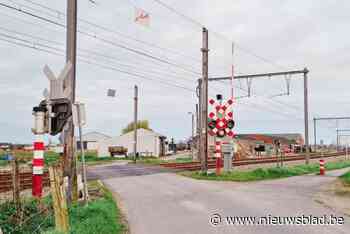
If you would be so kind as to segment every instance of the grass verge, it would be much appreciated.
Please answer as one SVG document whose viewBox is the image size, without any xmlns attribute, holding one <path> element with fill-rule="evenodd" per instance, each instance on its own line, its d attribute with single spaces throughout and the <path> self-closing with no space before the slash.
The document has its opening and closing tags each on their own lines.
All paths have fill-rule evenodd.
<svg viewBox="0 0 350 234">
<path fill-rule="evenodd" d="M 153 165 L 158 165 L 162 163 L 182 163 L 193 162 L 192 158 L 188 157 L 184 158 L 178 158 L 171 160 L 165 160 L 155 157 L 142 157 L 136 161 L 139 163 Z"/>
<path fill-rule="evenodd" d="M 98 195 L 92 196 L 93 198 L 87 207 L 80 204 L 74 204 L 69 208 L 70 228 L 70 234 L 78 234 L 82 233 L 87 234 L 94 234 L 107 233 L 119 234 L 126 233 L 127 227 L 123 222 L 121 214 L 115 202 L 111 193 L 106 188 L 99 186 L 99 190 Z M 39 204 L 38 200 L 27 200 L 23 202 L 24 212 L 23 216 L 25 222 L 21 222 L 20 226 L 14 215 L 15 213 L 15 207 L 13 203 L 9 202 L 0 205 L 0 225 L 4 234 L 10 233 L 17 234 L 37 234 L 41 233 L 50 234 L 58 234 L 60 233 L 54 230 L 54 218 L 51 198 L 49 197 L 43 199 L 43 204 Z M 96 187 L 97 183 L 93 183 L 88 186 L 91 187 Z"/>
<path fill-rule="evenodd" d="M 302 175 L 311 173 L 315 173 L 319 172 L 319 164 L 315 164 L 305 165 L 299 165 L 280 168 L 275 167 L 267 168 L 259 168 L 254 170 L 248 171 L 235 171 L 223 173 L 217 177 L 215 173 L 209 175 L 199 172 L 182 172 L 179 174 L 196 179 L 203 180 L 229 181 L 236 181 L 241 182 L 274 179 Z M 326 163 L 326 170 L 332 170 L 350 167 L 350 161 L 339 161 L 337 162 L 330 162 Z"/>
<path fill-rule="evenodd" d="M 115 161 L 121 160 L 125 160 L 125 158 L 103 157 L 98 157 L 96 152 L 94 151 L 87 151 L 85 154 L 85 158 L 87 165 L 96 165 L 109 163 Z M 57 153 L 50 151 L 46 151 L 44 155 L 44 161 L 46 166 L 52 165 L 56 163 L 60 160 L 60 155 Z M 33 157 L 33 152 L 23 151 L 16 151 L 15 154 L 20 164 L 29 163 L 30 163 Z M 0 167 L 9 165 L 9 161 L 5 161 L 5 153 L 0 154 Z M 81 156 L 79 152 L 78 153 L 78 160 L 81 161 Z"/>
<path fill-rule="evenodd" d="M 341 176 L 340 175 L 340 179 L 344 185 L 345 186 L 346 186 L 350 187 L 350 171 L 346 173 Z"/>
</svg>

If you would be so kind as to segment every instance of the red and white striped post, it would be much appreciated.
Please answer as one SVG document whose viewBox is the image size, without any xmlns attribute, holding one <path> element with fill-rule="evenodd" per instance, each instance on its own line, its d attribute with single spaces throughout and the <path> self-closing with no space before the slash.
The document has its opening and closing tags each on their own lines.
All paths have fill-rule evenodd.
<svg viewBox="0 0 350 234">
<path fill-rule="evenodd" d="M 35 197 L 40 198 L 42 195 L 42 178 L 44 170 L 44 152 L 45 148 L 42 134 L 36 134 L 36 139 L 34 143 L 34 148 L 33 165 L 32 186 L 32 195 Z"/>
<path fill-rule="evenodd" d="M 215 149 L 216 165 L 216 175 L 220 175 L 221 173 L 221 169 L 222 165 L 221 158 L 222 154 L 221 147 L 221 141 L 216 141 L 215 144 Z"/>
<path fill-rule="evenodd" d="M 32 187 L 32 195 L 37 198 L 41 198 L 42 194 L 42 188 L 43 186 L 42 179 L 44 168 L 44 154 L 45 148 L 44 144 L 45 124 L 45 117 L 47 109 L 44 107 L 40 106 L 33 108 L 34 122 L 34 127 L 32 131 L 35 135 L 35 140 L 33 145 L 34 151 L 33 159 L 32 164 L 33 164 Z"/>
<path fill-rule="evenodd" d="M 320 175 L 325 175 L 325 161 L 322 159 L 319 160 L 320 166 Z"/>
</svg>

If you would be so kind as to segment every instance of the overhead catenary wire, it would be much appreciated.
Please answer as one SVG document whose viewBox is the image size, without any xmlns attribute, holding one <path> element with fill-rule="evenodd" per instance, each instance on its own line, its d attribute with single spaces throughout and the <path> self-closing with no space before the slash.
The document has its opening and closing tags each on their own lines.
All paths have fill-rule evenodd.
<svg viewBox="0 0 350 234">
<path fill-rule="evenodd" d="M 144 79 L 151 81 L 156 81 L 165 85 L 183 89 L 192 93 L 194 93 L 194 90 L 190 88 L 173 83 L 165 82 L 164 80 L 154 79 L 138 73 L 127 71 L 111 66 L 95 62 L 92 60 L 80 57 L 78 60 L 82 62 L 97 66 L 106 69 L 115 71 L 131 76 Z M 48 53 L 58 56 L 64 56 L 64 51 L 58 51 L 60 52 L 54 51 L 54 50 L 58 49 L 56 48 L 38 43 L 31 43 L 30 41 L 10 36 L 0 33 L 0 36 L 4 36 L 14 40 L 18 40 L 22 42 L 13 41 L 6 39 L 0 38 L 1 41 L 3 41 L 20 46 L 29 48 Z M 41 48 L 39 47 L 44 47 L 45 49 Z"/>
<path fill-rule="evenodd" d="M 95 34 L 86 32 L 85 31 L 77 30 L 78 32 L 79 33 L 83 35 L 100 41 L 114 46 L 144 57 L 146 57 L 156 61 L 161 62 L 165 64 L 171 65 L 177 68 L 190 73 L 197 75 L 201 74 L 200 73 L 175 63 L 167 60 L 142 51 L 137 50 L 113 41 L 109 40 L 106 39 Z M 5 7 L 9 9 L 14 10 L 19 12 L 47 22 L 55 25 L 61 27 L 66 28 L 66 25 L 63 24 L 55 21 L 24 10 L 2 3 L 0 3 L 0 6 Z"/>
<path fill-rule="evenodd" d="M 222 34 L 215 31 L 216 30 L 209 29 L 209 31 L 226 40 L 231 43 L 234 43 L 235 47 L 236 48 L 262 61 L 280 69 L 286 69 L 286 67 L 280 65 L 270 59 L 264 57 L 259 55 L 252 51 L 241 46 L 236 42 L 235 41 L 228 38 Z M 179 16 L 192 23 L 198 26 L 209 28 L 206 26 L 198 21 L 188 16 L 171 6 L 170 6 L 162 1 L 158 0 L 152 0 L 155 2 L 161 5 Z M 300 108 L 293 106 L 283 102 L 274 100 L 270 97 L 262 96 L 266 98 L 271 101 L 284 106 L 284 107 L 289 106 L 291 109 L 300 110 Z M 239 89 L 241 89 L 240 86 Z"/>
<path fill-rule="evenodd" d="M 223 38 L 223 39 L 228 41 L 230 43 L 234 43 L 236 48 L 264 62 L 279 68 L 281 68 L 285 69 L 285 67 L 278 64 L 270 59 L 264 57 L 257 54 L 249 49 L 245 48 L 241 46 L 235 41 L 220 33 L 208 26 L 203 24 L 196 20 L 188 16 L 171 6 L 159 0 L 152 0 L 155 2 L 159 4 L 186 20 L 198 26 L 207 28 L 208 30 L 219 37 Z"/>
<path fill-rule="evenodd" d="M 155 64 L 150 64 L 146 66 L 148 67 L 150 71 L 161 72 L 165 74 L 170 77 L 176 77 L 177 79 L 181 79 L 189 81 L 189 79 L 183 77 L 189 76 L 181 73 L 177 69 L 175 72 L 171 66 L 163 69 Z M 82 48 L 79 45 L 79 51 L 81 51 L 85 52 L 89 55 L 95 55 L 100 56 L 107 59 L 111 59 L 118 62 L 116 62 L 116 63 L 127 66 L 135 67 L 135 65 L 131 65 L 130 63 L 124 63 L 126 62 L 121 63 L 118 58 L 117 58 L 112 55 L 108 55 L 108 54 Z M 20 32 L 3 27 L 0 27 L 0 31 L 1 29 L 8 32 L 10 32 L 26 36 L 37 39 L 56 44 L 63 46 L 66 44 L 58 41 L 56 41 L 50 40 L 45 38 L 32 35 L 28 34 L 29 33 Z M 52 29 L 46 28 L 42 25 L 33 24 L 32 22 L 24 20 L 4 14 L 1 11 L 0 14 L 12 20 L 20 22 L 28 25 L 35 26 L 39 27 L 41 29 L 45 28 L 45 29 L 50 31 L 51 32 L 55 32 L 57 33 L 58 31 Z M 155 69 L 150 69 L 151 65 L 155 67 Z M 136 68 L 139 70 L 142 68 L 140 66 Z"/>
<path fill-rule="evenodd" d="M 162 50 L 164 52 L 168 52 L 184 57 L 182 58 L 187 58 L 197 63 L 201 63 L 201 60 L 196 57 L 187 54 L 174 49 L 169 48 L 160 46 L 154 43 L 149 42 L 129 35 L 125 33 L 103 26 L 87 20 L 86 19 L 78 18 L 78 22 L 81 22 L 93 27 L 118 36 L 126 38 L 132 41 L 138 42 L 151 47 Z M 65 16 L 66 14 L 63 12 L 58 10 L 36 2 L 31 0 L 22 0 L 29 3 L 33 5 L 50 11 L 56 13 L 56 14 Z M 216 67 L 220 67 L 219 66 L 226 69 L 226 66 L 219 64 L 217 64 L 213 66 Z M 131 2 L 134 7 L 138 7 L 137 4 L 129 0 L 126 1 Z M 102 4 L 98 4 L 99 7 Z"/>
<path fill-rule="evenodd" d="M 122 66 L 145 72 L 151 73 L 151 75 L 156 75 L 156 74 L 168 77 L 172 77 L 176 79 L 184 80 L 184 81 L 193 83 L 191 80 L 180 75 L 176 75 L 172 73 L 160 70 L 154 69 L 148 69 L 142 68 L 142 69 L 138 66 L 128 63 L 122 63 L 116 58 L 112 56 L 104 54 L 100 52 L 88 49 L 80 48 L 79 47 L 78 52 L 80 55 L 85 54 L 85 56 L 91 56 L 106 59 L 110 62 L 113 61 L 113 63 L 117 64 L 120 66 Z M 8 29 L 0 26 L 0 31 L 3 30 L 3 31 L 13 33 L 17 35 L 21 35 L 32 38 L 51 43 L 58 45 L 64 45 L 64 43 L 62 43 L 33 35 Z M 37 42 L 33 42 L 33 44 L 38 44 Z"/>
<path fill-rule="evenodd" d="M 197 58 L 182 52 L 173 49 L 160 46 L 154 43 L 149 42 L 129 35 L 125 33 L 115 30 L 106 27 L 87 20 L 82 18 L 78 17 L 78 22 L 81 22 L 93 27 L 115 35 L 129 39 L 129 40 L 137 42 L 163 51 L 167 51 L 183 57 L 191 59 L 191 61 L 194 61 L 198 63 L 201 63 L 200 59 Z M 22 0 L 24 1 L 52 12 L 55 12 L 60 15 L 64 16 L 67 14 L 63 12 L 58 10 L 36 2 L 31 0 Z"/>
<path fill-rule="evenodd" d="M 150 78 L 143 75 L 132 72 L 125 71 L 114 67 L 99 63 L 83 58 L 82 59 L 79 55 L 78 60 L 83 62 L 89 64 L 102 68 L 119 72 L 132 76 L 148 80 L 154 80 L 158 82 L 160 82 L 169 86 L 171 86 L 189 91 L 193 93 L 193 90 L 185 87 L 162 81 L 161 81 L 157 79 L 150 79 Z M 17 45 L 26 47 L 44 52 L 52 54 L 59 56 L 64 56 L 64 51 L 56 52 L 51 50 L 53 50 L 57 49 L 57 48 L 41 44 L 42 43 L 33 43 L 30 41 L 10 36 L 6 35 L 5 35 L 6 36 L 12 39 L 18 40 L 22 41 L 22 43 L 10 41 L 2 38 L 0 38 L 1 41 L 3 41 Z M 255 108 L 262 109 L 269 112 L 286 117 L 291 117 L 291 115 L 271 109 L 271 108 L 262 107 L 257 104 L 253 104 L 249 103 L 248 106 L 252 106 Z M 37 46 L 42 46 L 46 47 L 46 49 L 40 48 Z M 1 32 L 0 36 L 4 36 Z"/>
</svg>

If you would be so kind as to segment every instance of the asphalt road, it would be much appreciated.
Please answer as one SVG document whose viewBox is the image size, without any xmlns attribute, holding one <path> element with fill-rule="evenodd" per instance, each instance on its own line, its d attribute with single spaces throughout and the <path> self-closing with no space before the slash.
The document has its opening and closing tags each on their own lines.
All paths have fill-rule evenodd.
<svg viewBox="0 0 350 234">
<path fill-rule="evenodd" d="M 313 175 L 309 175 L 276 180 L 248 183 L 198 181 L 167 172 L 157 168 L 131 165 L 116 165 L 112 166 L 103 166 L 89 170 L 90 178 L 98 177 L 117 195 L 130 226 L 131 234 L 189 234 L 230 233 L 279 234 L 284 233 L 301 234 L 334 234 L 339 233 L 350 234 L 350 218 L 332 210 L 314 200 L 314 195 L 320 190 L 320 186 L 333 181 L 337 175 L 341 174 L 344 170 L 333 172 L 324 177 Z M 256 221 L 261 217 L 272 220 L 274 216 L 287 217 L 303 216 L 313 216 L 334 215 L 338 217 L 344 217 L 344 225 L 236 225 L 227 224 L 225 217 L 230 216 L 256 217 Z M 214 214 L 220 214 L 221 222 L 215 226 L 210 223 L 210 218 Z M 217 215 L 211 220 L 214 222 L 220 220 Z"/>
</svg>

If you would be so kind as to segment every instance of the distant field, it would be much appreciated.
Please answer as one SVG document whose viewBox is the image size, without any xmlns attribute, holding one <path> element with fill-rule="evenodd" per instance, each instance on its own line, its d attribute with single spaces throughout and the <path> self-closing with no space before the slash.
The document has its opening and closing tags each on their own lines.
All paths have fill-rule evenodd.
<svg viewBox="0 0 350 234">
<path fill-rule="evenodd" d="M 116 158 L 108 157 L 101 158 L 97 157 L 97 155 L 96 151 L 87 151 L 85 154 L 85 159 L 87 163 L 91 165 L 96 164 L 105 163 L 117 160 L 121 160 L 120 158 Z M 30 162 L 32 160 L 33 156 L 33 152 L 29 151 L 25 151 L 19 150 L 18 151 L 14 151 L 14 154 L 17 158 L 21 164 Z M 57 153 L 50 151 L 46 151 L 44 155 L 45 164 L 48 165 L 54 164 L 60 160 L 60 155 Z M 8 160 L 7 162 L 4 158 L 6 154 L 4 151 L 0 151 L 0 167 L 8 165 Z M 78 153 L 78 159 L 80 162 L 81 158 L 81 157 L 80 153 Z"/>
</svg>

